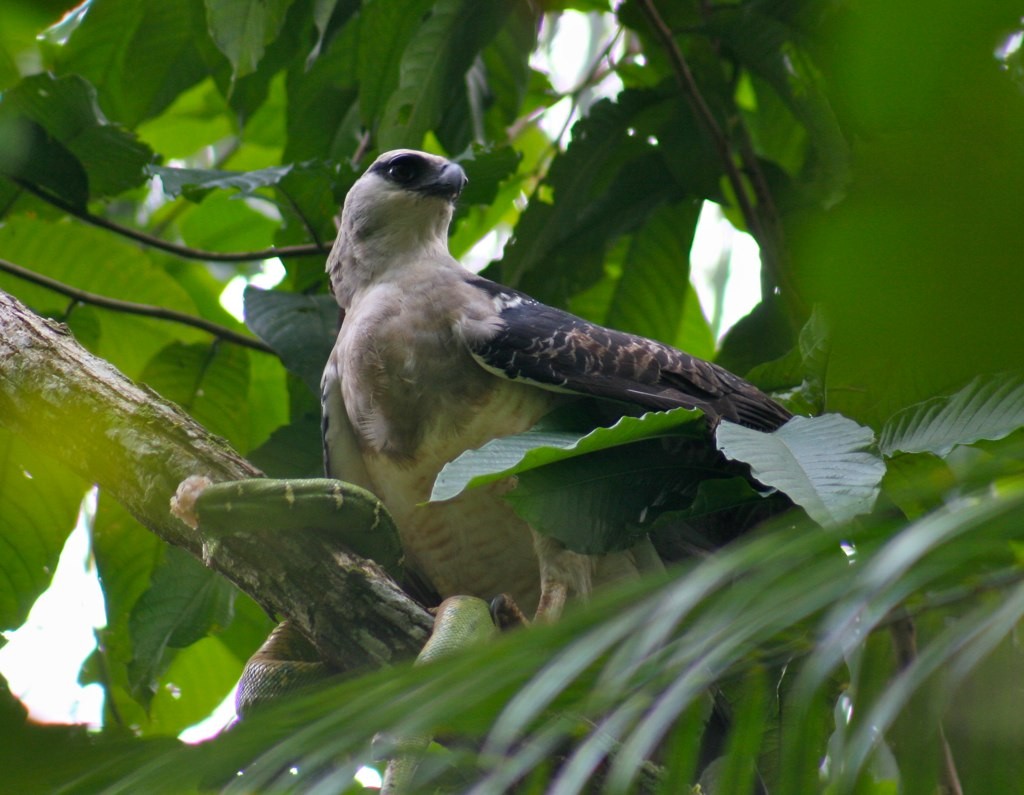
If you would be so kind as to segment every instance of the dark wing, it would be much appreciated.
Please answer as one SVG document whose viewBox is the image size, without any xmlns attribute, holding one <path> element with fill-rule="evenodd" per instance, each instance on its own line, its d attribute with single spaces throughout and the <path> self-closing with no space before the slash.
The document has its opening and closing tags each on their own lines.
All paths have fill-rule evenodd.
<svg viewBox="0 0 1024 795">
<path fill-rule="evenodd" d="M 488 294 L 501 319 L 497 332 L 469 343 L 474 358 L 488 370 L 514 380 L 526 380 L 547 388 L 628 402 L 654 411 L 682 407 L 702 409 L 715 423 L 720 417 L 759 430 L 773 430 L 787 421 L 792 414 L 751 384 L 723 368 L 653 340 L 595 325 L 567 312 L 543 304 L 526 295 L 481 278 L 470 279 L 470 284 Z"/>
</svg>

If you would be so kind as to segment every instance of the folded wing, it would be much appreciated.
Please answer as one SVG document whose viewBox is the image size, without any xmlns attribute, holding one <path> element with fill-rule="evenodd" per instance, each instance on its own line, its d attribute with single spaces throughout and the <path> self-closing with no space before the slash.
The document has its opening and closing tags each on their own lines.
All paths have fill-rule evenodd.
<svg viewBox="0 0 1024 795">
<path fill-rule="evenodd" d="M 524 294 L 476 276 L 469 283 L 490 297 L 500 319 L 494 332 L 482 338 L 466 339 L 473 356 L 486 369 L 509 379 L 529 381 L 541 387 L 632 403 L 653 411 L 682 407 L 702 409 L 714 423 L 723 418 L 758 430 L 773 430 L 786 422 L 792 414 L 747 381 L 718 366 L 661 343 L 640 336 L 604 328 L 561 310 L 547 306 Z"/>
</svg>

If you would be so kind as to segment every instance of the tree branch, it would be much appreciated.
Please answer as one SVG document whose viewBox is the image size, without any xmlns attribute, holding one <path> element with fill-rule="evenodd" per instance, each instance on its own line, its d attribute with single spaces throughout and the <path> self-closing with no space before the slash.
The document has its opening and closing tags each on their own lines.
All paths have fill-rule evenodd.
<svg viewBox="0 0 1024 795">
<path fill-rule="evenodd" d="M 330 664 L 342 670 L 367 669 L 416 655 L 432 625 L 429 615 L 375 565 L 350 554 L 322 534 L 297 540 L 273 532 L 233 534 L 215 537 L 193 530 L 169 514 L 169 501 L 180 482 L 190 475 L 204 475 L 215 482 L 261 476 L 259 471 L 177 408 L 150 391 L 133 383 L 111 365 L 82 349 L 62 325 L 38 317 L 15 299 L 0 290 L 0 423 L 114 497 L 143 525 L 169 543 L 180 546 L 236 584 L 274 614 L 290 617 Z"/>
<path fill-rule="evenodd" d="M 752 200 L 739 167 L 733 156 L 733 149 L 729 139 L 706 102 L 684 56 L 667 25 L 658 12 L 653 0 L 639 0 L 639 6 L 668 57 L 675 79 L 698 119 L 705 125 L 721 161 L 728 180 L 749 230 L 759 244 L 764 272 L 768 278 L 762 280 L 763 292 L 767 298 L 770 289 L 777 285 L 782 288 L 783 299 L 790 309 L 789 321 L 799 328 L 808 313 L 784 265 L 785 250 L 781 226 L 775 206 L 762 170 L 754 155 L 746 130 L 740 123 L 740 140 L 737 153 L 750 177 L 751 185 L 757 204 Z"/>
<path fill-rule="evenodd" d="M 314 244 L 277 247 L 248 252 L 218 252 L 196 249 L 167 241 L 140 231 L 127 227 L 78 208 L 26 181 L 18 179 L 15 182 L 23 189 L 31 193 L 43 201 L 81 220 L 143 244 L 187 259 L 220 262 L 244 262 L 276 258 L 285 258 L 327 254 L 331 248 Z"/>
<path fill-rule="evenodd" d="M 259 339 L 245 335 L 205 319 L 158 306 L 120 300 L 84 291 L 0 258 L 0 270 L 67 296 L 78 302 L 92 305 L 120 312 L 167 320 L 203 330 L 220 339 L 259 351 L 274 354 L 273 350 Z"/>
<path fill-rule="evenodd" d="M 764 234 L 760 217 L 750 200 L 739 170 L 735 162 L 729 141 L 703 96 L 685 58 L 676 43 L 669 28 L 656 9 L 652 0 L 639 0 L 639 6 L 652 28 L 656 37 L 668 56 L 673 73 L 680 88 L 698 118 L 705 126 L 717 151 L 744 218 L 753 235 L 760 243 Z"/>
</svg>

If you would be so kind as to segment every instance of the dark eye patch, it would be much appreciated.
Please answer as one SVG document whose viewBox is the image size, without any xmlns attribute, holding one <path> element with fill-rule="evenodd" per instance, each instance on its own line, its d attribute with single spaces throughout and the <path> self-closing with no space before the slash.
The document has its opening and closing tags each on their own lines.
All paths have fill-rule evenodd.
<svg viewBox="0 0 1024 795">
<path fill-rule="evenodd" d="M 409 185 L 416 181 L 422 174 L 427 165 L 421 157 L 410 154 L 404 154 L 395 157 L 388 163 L 386 172 L 389 179 L 401 185 Z"/>
</svg>

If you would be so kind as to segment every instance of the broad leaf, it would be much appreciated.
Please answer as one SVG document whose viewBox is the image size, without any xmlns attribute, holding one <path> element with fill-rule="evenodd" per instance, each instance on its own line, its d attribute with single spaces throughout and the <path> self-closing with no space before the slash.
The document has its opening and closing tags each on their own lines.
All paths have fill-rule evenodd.
<svg viewBox="0 0 1024 795">
<path fill-rule="evenodd" d="M 249 286 L 244 293 L 246 322 L 250 329 L 275 350 L 288 370 L 302 379 L 314 394 L 319 396 L 322 374 L 337 335 L 339 310 L 332 295 L 309 296 L 265 290 Z"/>
<path fill-rule="evenodd" d="M 474 0 L 441 0 L 435 4 L 406 45 L 400 63 L 398 85 L 386 103 L 378 131 L 380 148 L 385 150 L 403 146 L 420 147 L 425 134 L 437 125 L 452 94 L 463 91 L 466 73 L 479 51 L 495 35 L 508 8 L 506 4 L 479 3 Z M 445 47 L 446 41 L 459 40 L 462 44 L 457 48 Z"/>
<path fill-rule="evenodd" d="M 230 62 L 233 70 L 233 80 L 254 72 L 262 59 L 266 46 L 276 39 L 293 0 L 267 0 L 257 3 L 239 3 L 234 0 L 205 0 L 210 36 Z"/>
<path fill-rule="evenodd" d="M 649 412 L 640 417 L 623 417 L 610 427 L 601 427 L 587 433 L 549 429 L 543 425 L 520 434 L 493 440 L 478 449 L 468 451 L 443 467 L 435 481 L 430 501 L 441 501 L 453 498 L 465 489 L 489 483 L 556 462 L 640 440 L 679 432 L 681 428 L 702 416 L 700 411 L 679 408 L 666 412 Z"/>
<path fill-rule="evenodd" d="M 626 549 L 637 543 L 649 531 L 645 522 L 656 516 L 674 492 L 687 491 L 699 480 L 712 474 L 704 468 L 703 456 L 694 468 L 687 458 L 661 444 L 659 439 L 649 439 L 624 447 L 607 447 L 588 454 L 563 458 L 540 468 L 532 468 L 518 474 L 515 489 L 504 495 L 516 511 L 534 530 L 559 541 L 573 551 L 585 554 L 601 554 Z"/>
<path fill-rule="evenodd" d="M 155 159 L 154 153 L 131 133 L 108 122 L 99 109 L 94 88 L 79 76 L 57 78 L 44 74 L 30 76 L 5 93 L 0 112 L 0 129 L 5 145 L 0 156 L 0 173 L 45 187 L 70 204 L 82 206 L 87 198 L 110 196 L 141 184 L 145 180 L 144 167 Z M 67 178 L 68 185 L 60 185 L 60 178 Z M 87 178 L 83 186 L 81 179 L 82 170 Z"/>
<path fill-rule="evenodd" d="M 210 191 L 218 189 L 234 189 L 247 196 L 260 188 L 276 185 L 291 171 L 292 165 L 285 165 L 266 168 L 248 172 L 235 172 L 207 169 L 173 168 L 154 166 L 148 170 L 154 176 L 159 176 L 164 190 L 169 196 L 182 195 L 192 201 L 199 201 Z"/>
<path fill-rule="evenodd" d="M 933 398 L 909 407 L 895 414 L 885 423 L 880 434 L 879 447 L 886 456 L 899 452 L 930 452 L 945 457 L 955 446 L 970 444 L 983 439 L 990 440 L 1002 439 L 1024 425 L 1024 377 L 1010 373 L 992 376 L 979 376 L 953 395 Z"/>
<path fill-rule="evenodd" d="M 131 615 L 130 628 L 133 638 L 134 659 L 128 669 L 133 695 L 145 705 L 155 693 L 157 680 L 174 656 L 170 650 L 188 646 L 214 630 L 222 629 L 231 622 L 235 590 L 233 586 L 187 554 L 173 547 L 167 547 L 163 562 L 154 572 L 152 584 L 135 605 Z"/>
<path fill-rule="evenodd" d="M 370 2 L 362 12 L 358 45 L 355 49 L 358 54 L 359 100 L 359 114 L 364 126 L 369 127 L 379 123 L 389 98 L 399 82 L 399 67 L 405 50 L 415 33 L 424 15 L 428 14 L 431 6 L 430 0 L 401 0 L 397 2 Z"/>
<path fill-rule="evenodd" d="M 239 396 L 248 393 L 250 381 L 250 352 L 237 346 L 198 343 L 188 344 L 176 342 L 169 345 L 154 356 L 140 374 L 139 379 L 167 399 L 176 403 L 212 432 L 225 437 L 233 446 L 244 452 L 251 447 L 249 404 L 239 402 Z"/>
<path fill-rule="evenodd" d="M 17 217 L 0 226 L 0 250 L 5 258 L 71 286 L 109 297 L 169 308 L 190 315 L 196 315 L 196 305 L 183 287 L 136 246 L 118 240 L 100 230 L 80 224 L 52 224 L 38 218 Z M 157 352 L 175 340 L 184 342 L 209 341 L 209 335 L 194 328 L 160 319 L 128 314 L 74 302 L 66 296 L 2 273 L 0 277 L 0 288 L 7 290 L 41 314 L 64 320 L 84 346 L 114 364 L 128 376 L 135 378 Z"/>
<path fill-rule="evenodd" d="M 822 526 L 831 527 L 871 510 L 879 492 L 879 486 L 885 471 L 884 462 L 870 450 L 874 440 L 871 430 L 839 415 L 823 415 L 815 418 L 795 417 L 781 428 L 771 433 L 759 432 L 725 421 L 720 424 L 716 434 L 717 447 L 729 458 L 749 464 L 753 476 L 763 484 L 779 489 L 807 511 L 808 515 Z"/>
<path fill-rule="evenodd" d="M 99 0 L 88 5 L 87 13 L 70 17 L 77 22 L 66 44 L 56 50 L 56 65 L 59 75 L 79 75 L 96 85 L 104 112 L 119 122 L 133 128 L 143 120 L 157 116 L 181 93 L 207 76 L 210 68 L 204 56 L 207 49 L 213 50 L 206 32 L 204 11 L 200 0 L 184 0 L 170 4 L 159 0 L 137 0 L 133 2 Z M 53 33 L 59 41 L 67 36 L 67 31 L 54 29 Z"/>
<path fill-rule="evenodd" d="M 6 429 L 0 429 L 0 543 L 4 552 L 0 556 L 0 628 L 14 629 L 23 623 L 36 599 L 49 585 L 66 539 L 74 527 L 78 511 L 88 485 L 55 462 L 32 450 L 20 437 L 14 436 Z"/>
</svg>

